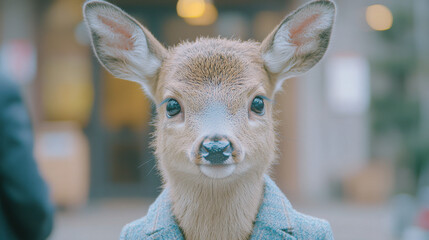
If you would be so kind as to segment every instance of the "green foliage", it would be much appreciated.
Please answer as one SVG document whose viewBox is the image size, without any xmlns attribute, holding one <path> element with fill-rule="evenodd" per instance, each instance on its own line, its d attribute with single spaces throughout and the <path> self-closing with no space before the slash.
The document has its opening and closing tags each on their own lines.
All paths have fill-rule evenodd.
<svg viewBox="0 0 429 240">
<path fill-rule="evenodd" d="M 381 92 L 373 92 L 371 103 L 372 143 L 373 153 L 382 145 L 376 141 L 391 133 L 395 133 L 398 138 L 399 145 L 393 148 L 391 156 L 396 156 L 395 163 L 398 172 L 403 171 L 412 172 L 412 178 L 408 186 L 397 187 L 397 192 L 408 192 L 413 193 L 416 189 L 415 182 L 416 184 L 422 173 L 422 169 L 429 164 L 429 142 L 420 134 L 421 130 L 421 122 L 420 104 L 418 94 L 418 85 L 416 75 L 418 58 L 415 43 L 414 24 L 413 12 L 411 7 L 406 7 L 400 6 L 394 12 L 394 23 L 391 29 L 383 32 L 373 32 L 378 36 L 384 51 L 382 56 L 372 61 L 372 66 L 373 72 L 384 77 L 387 81 L 388 88 Z"/>
</svg>

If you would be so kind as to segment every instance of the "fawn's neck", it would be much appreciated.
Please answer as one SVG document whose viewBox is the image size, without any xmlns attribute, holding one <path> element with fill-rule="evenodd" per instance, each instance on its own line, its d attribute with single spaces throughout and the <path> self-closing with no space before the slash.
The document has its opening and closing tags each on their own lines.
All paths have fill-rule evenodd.
<svg viewBox="0 0 429 240">
<path fill-rule="evenodd" d="M 253 224 L 262 201 L 264 184 L 263 176 L 255 173 L 254 176 L 241 177 L 234 180 L 212 179 L 194 179 L 178 178 L 168 183 L 170 190 L 170 195 L 172 202 L 172 209 L 187 240 L 209 240 L 214 239 L 219 240 L 244 239 L 248 239 L 252 232 Z"/>
</svg>

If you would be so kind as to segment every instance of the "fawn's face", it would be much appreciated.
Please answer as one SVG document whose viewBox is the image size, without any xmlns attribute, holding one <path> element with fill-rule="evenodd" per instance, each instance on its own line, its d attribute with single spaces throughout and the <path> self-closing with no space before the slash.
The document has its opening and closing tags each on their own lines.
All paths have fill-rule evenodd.
<svg viewBox="0 0 429 240">
<path fill-rule="evenodd" d="M 178 170 L 190 174 L 202 174 L 214 178 L 223 178 L 233 173 L 243 173 L 252 168 L 263 169 L 270 165 L 266 162 L 274 158 L 275 146 L 273 132 L 273 124 L 271 111 L 272 103 L 270 99 L 273 89 L 259 53 L 259 44 L 218 39 L 200 39 L 196 42 L 182 44 L 171 50 L 162 67 L 155 97 L 159 103 L 157 124 L 156 141 L 157 154 L 161 162 L 161 166 L 172 171 Z"/>
<path fill-rule="evenodd" d="M 287 17 L 262 43 L 217 39 L 199 39 L 195 42 L 180 44 L 174 48 L 167 50 L 143 27 L 135 20 L 113 5 L 102 1 L 93 1 L 85 4 L 84 15 L 90 29 L 95 52 L 103 65 L 117 77 L 141 83 L 147 95 L 153 100 L 157 107 L 155 146 L 160 168 L 164 175 L 172 173 L 202 176 L 210 178 L 225 178 L 231 175 L 239 176 L 251 172 L 265 171 L 275 157 L 275 135 L 272 114 L 273 98 L 285 79 L 308 70 L 320 60 L 327 48 L 335 13 L 334 3 L 327 1 L 317 1 L 306 5 Z"/>
</svg>

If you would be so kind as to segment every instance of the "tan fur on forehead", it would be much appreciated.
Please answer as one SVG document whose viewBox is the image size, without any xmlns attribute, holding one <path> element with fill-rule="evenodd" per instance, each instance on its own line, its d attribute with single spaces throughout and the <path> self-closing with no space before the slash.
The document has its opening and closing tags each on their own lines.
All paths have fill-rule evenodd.
<svg viewBox="0 0 429 240">
<path fill-rule="evenodd" d="M 220 38 L 200 38 L 193 42 L 184 42 L 173 48 L 170 51 L 169 57 L 165 60 L 159 80 L 157 95 L 162 94 L 159 91 L 166 88 L 176 88 L 180 85 L 181 92 L 192 95 L 212 90 L 212 87 L 220 86 L 224 90 L 238 94 L 249 89 L 249 86 L 256 86 L 263 83 L 266 84 L 264 73 L 263 62 L 259 52 L 259 42 L 233 40 Z M 260 75 L 260 77 L 254 77 Z"/>
</svg>

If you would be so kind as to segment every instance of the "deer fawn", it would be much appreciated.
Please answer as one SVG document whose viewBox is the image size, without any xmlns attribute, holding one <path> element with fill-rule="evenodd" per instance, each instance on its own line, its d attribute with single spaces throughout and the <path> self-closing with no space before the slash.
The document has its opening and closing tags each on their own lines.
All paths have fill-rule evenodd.
<svg viewBox="0 0 429 240">
<path fill-rule="evenodd" d="M 155 138 L 153 142 L 158 166 L 164 182 L 164 190 L 149 210 L 147 216 L 124 227 L 120 238 L 127 239 L 203 239 L 224 240 L 247 239 L 333 239 L 330 227 L 326 221 L 301 214 L 294 210 L 289 202 L 267 175 L 271 165 L 276 158 L 275 122 L 273 118 L 273 99 L 285 80 L 309 70 L 321 59 L 327 49 L 335 16 L 335 5 L 330 0 L 309 2 L 284 19 L 262 43 L 218 38 L 200 38 L 193 42 L 183 42 L 172 48 L 167 49 L 158 42 L 150 32 L 133 18 L 114 5 L 103 1 L 89 1 L 84 6 L 84 18 L 90 30 L 93 48 L 102 65 L 116 77 L 140 83 L 144 91 L 157 106 Z"/>
</svg>

